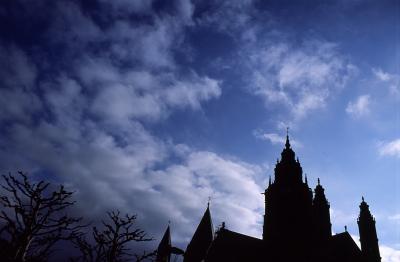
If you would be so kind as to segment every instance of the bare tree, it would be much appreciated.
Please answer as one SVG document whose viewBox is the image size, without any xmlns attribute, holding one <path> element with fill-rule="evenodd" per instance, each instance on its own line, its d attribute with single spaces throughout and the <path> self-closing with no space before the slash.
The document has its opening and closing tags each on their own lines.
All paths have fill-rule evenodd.
<svg viewBox="0 0 400 262">
<path fill-rule="evenodd" d="M 2 207 L 0 214 L 0 233 L 2 246 L 0 248 L 3 252 L 3 258 L 12 261 L 45 261 L 51 253 L 54 246 L 59 240 L 70 240 L 75 237 L 81 226 L 78 225 L 82 218 L 69 217 L 66 213 L 67 209 L 76 203 L 70 200 L 73 192 L 66 191 L 62 185 L 52 190 L 50 183 L 40 181 L 36 183 L 29 181 L 28 176 L 22 172 L 18 172 L 18 177 L 10 174 L 2 176 L 4 180 L 1 186 L 3 190 L 0 196 L 0 204 Z"/>
<path fill-rule="evenodd" d="M 145 231 L 134 227 L 134 223 L 136 219 L 136 215 L 129 215 L 121 216 L 120 211 L 114 211 L 110 212 L 107 212 L 108 222 L 102 221 L 102 228 L 100 231 L 97 227 L 93 227 L 92 232 L 93 240 L 91 244 L 83 235 L 81 237 L 74 240 L 75 245 L 80 251 L 82 254 L 78 261 L 97 262 L 101 261 L 114 262 L 125 261 L 134 256 L 137 262 L 153 258 L 155 255 L 155 251 L 150 253 L 143 252 L 141 255 L 131 253 L 128 246 L 130 242 L 141 242 L 154 240 L 151 238 L 147 237 Z"/>
</svg>

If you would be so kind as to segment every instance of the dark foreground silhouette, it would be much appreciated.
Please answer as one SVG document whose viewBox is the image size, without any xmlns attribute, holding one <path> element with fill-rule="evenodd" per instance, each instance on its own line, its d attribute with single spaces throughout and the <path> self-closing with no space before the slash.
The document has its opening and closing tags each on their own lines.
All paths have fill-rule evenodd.
<svg viewBox="0 0 400 262">
<path fill-rule="evenodd" d="M 361 246 L 361 251 L 348 232 L 332 235 L 330 218 L 329 203 L 326 198 L 323 188 L 319 180 L 314 193 L 308 185 L 307 177 L 303 180 L 302 168 L 291 147 L 288 135 L 285 146 L 281 154 L 281 159 L 277 161 L 275 169 L 275 178 L 272 182 L 270 178 L 269 184 L 265 192 L 265 210 L 263 232 L 263 238 L 259 239 L 228 230 L 224 224 L 214 233 L 210 210 L 208 206 L 184 254 L 184 262 L 215 262 L 226 261 L 233 262 L 237 261 L 288 262 L 376 262 L 381 261 L 375 224 L 375 220 L 369 211 L 369 207 L 362 197 L 358 222 Z M 167 242 L 160 242 L 157 262 L 169 262 L 171 257 L 170 240 Z M 171 239 L 169 227 L 163 238 Z"/>
<path fill-rule="evenodd" d="M 46 181 L 32 182 L 26 174 L 20 172 L 16 175 L 2 175 L 0 202 L 1 207 L 0 218 L 0 261 L 15 261 L 19 262 L 28 261 L 57 261 L 55 251 L 58 244 L 58 251 L 66 255 L 63 260 L 92 262 L 97 261 L 135 261 L 154 260 L 156 252 L 145 252 L 138 254 L 132 253 L 129 247 L 129 243 L 136 242 L 151 241 L 152 238 L 147 237 L 145 231 L 135 226 L 136 215 L 123 215 L 118 211 L 108 212 L 105 220 L 97 227 L 91 227 L 87 224 L 82 224 L 83 218 L 69 215 L 70 207 L 75 204 L 72 198 L 73 193 L 65 189 L 62 185 L 56 188 Z M 59 246 L 64 247 L 66 241 L 73 250 L 73 255 L 69 254 Z"/>
</svg>

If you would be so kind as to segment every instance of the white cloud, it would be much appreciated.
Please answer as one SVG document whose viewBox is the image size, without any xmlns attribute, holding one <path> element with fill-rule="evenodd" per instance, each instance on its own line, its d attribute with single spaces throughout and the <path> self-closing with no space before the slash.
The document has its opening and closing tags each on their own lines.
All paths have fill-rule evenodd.
<svg viewBox="0 0 400 262">
<path fill-rule="evenodd" d="M 346 112 L 350 115 L 354 117 L 362 117 L 368 115 L 370 112 L 370 104 L 371 104 L 369 95 L 361 95 L 353 102 L 349 102 L 346 108 Z"/>
<path fill-rule="evenodd" d="M 59 5 L 54 12 L 60 12 L 49 31 L 51 42 L 67 45 L 64 49 L 68 53 L 63 64 L 70 68 L 56 69 L 38 83 L 36 77 L 37 72 L 33 59 L 18 49 L 0 48 L 1 63 L 5 63 L 0 70 L 3 85 L 0 91 L 0 124 L 8 117 L 22 121 L 13 121 L 5 126 L 7 133 L 0 141 L 0 169 L 6 171 L 26 170 L 34 174 L 43 174 L 51 180 L 66 184 L 75 194 L 79 214 L 93 220 L 103 217 L 105 211 L 118 208 L 123 211 L 138 214 L 138 222 L 151 236 L 158 237 L 168 219 L 179 226 L 174 231 L 174 240 L 183 243 L 193 232 L 206 205 L 208 196 L 212 196 L 212 209 L 215 223 L 226 221 L 228 227 L 246 233 L 259 236 L 261 228 L 257 223 L 261 218 L 257 212 L 263 205 L 261 189 L 256 182 L 261 172 L 261 168 L 230 157 L 224 157 L 208 151 L 199 151 L 182 144 L 177 145 L 156 137 L 145 123 L 161 121 L 177 110 L 201 110 L 204 103 L 221 95 L 221 82 L 191 70 L 183 74 L 174 58 L 173 51 L 179 48 L 182 40 L 181 31 L 191 18 L 192 6 L 182 2 L 179 6 L 180 18 L 160 14 L 152 18 L 154 23 L 134 24 L 124 11 L 118 14 L 118 22 L 112 22 L 106 27 L 99 27 L 93 19 L 78 6 L 72 3 Z M 133 6 L 132 12 L 147 11 L 150 6 Z M 104 45 L 100 54 L 92 46 L 100 43 Z M 42 96 L 38 96 L 35 88 L 40 90 Z"/>
<path fill-rule="evenodd" d="M 83 81 L 91 88 L 94 87 L 94 98 L 91 110 L 94 114 L 107 121 L 123 123 L 129 122 L 132 119 L 153 120 L 158 120 L 166 116 L 175 109 L 190 108 L 194 110 L 201 110 L 201 103 L 219 97 L 221 93 L 220 83 L 216 80 L 206 77 L 201 77 L 194 73 L 182 79 L 178 79 L 174 73 L 153 73 L 150 71 L 134 71 L 122 72 L 107 61 L 96 60 L 96 62 L 88 62 L 78 69 Z"/>
<path fill-rule="evenodd" d="M 379 249 L 380 249 L 380 254 L 382 258 L 382 262 L 399 262 L 400 260 L 400 250 L 395 249 L 388 246 L 382 245 L 381 245 Z"/>
<path fill-rule="evenodd" d="M 379 143 L 378 147 L 380 155 L 385 156 L 396 156 L 400 158 L 400 139 L 395 139 L 395 140 L 387 142 L 383 142 Z"/>
<path fill-rule="evenodd" d="M 308 41 L 299 46 L 294 46 L 289 43 L 272 41 L 272 43 L 267 42 L 267 47 L 260 47 L 256 48 L 254 53 L 246 54 L 250 59 L 249 66 L 253 72 L 253 76 L 251 84 L 251 89 L 254 94 L 259 95 L 264 98 L 267 107 L 271 106 L 271 103 L 283 105 L 287 108 L 291 116 L 296 120 L 302 119 L 311 112 L 324 107 L 330 98 L 344 86 L 347 80 L 356 70 L 355 66 L 349 63 L 338 51 L 336 45 L 328 42 L 314 41 Z"/>
<path fill-rule="evenodd" d="M 400 250 L 396 249 L 386 245 L 380 245 L 379 248 L 381 259 L 382 262 L 399 262 L 400 260 Z M 359 248 L 361 249 L 361 245 L 359 236 L 357 235 L 351 235 L 351 236 Z"/>
<path fill-rule="evenodd" d="M 389 92 L 396 97 L 400 97 L 400 76 L 395 74 L 391 74 L 382 70 L 383 69 L 377 68 L 373 68 L 372 71 L 374 75 L 378 80 L 387 84 L 388 84 Z"/>
<path fill-rule="evenodd" d="M 391 80 L 393 76 L 379 68 L 378 69 L 374 68 L 373 67 L 372 71 L 376 78 L 377 78 L 382 81 L 387 81 Z"/>
<path fill-rule="evenodd" d="M 253 133 L 255 137 L 262 140 L 266 140 L 273 144 L 277 144 L 284 145 L 286 141 L 286 137 L 284 136 L 282 136 L 276 133 L 265 133 L 261 130 L 255 130 Z M 302 147 L 302 144 L 296 140 L 292 138 L 290 138 L 290 144 L 295 147 L 300 148 L 298 147 Z"/>
</svg>

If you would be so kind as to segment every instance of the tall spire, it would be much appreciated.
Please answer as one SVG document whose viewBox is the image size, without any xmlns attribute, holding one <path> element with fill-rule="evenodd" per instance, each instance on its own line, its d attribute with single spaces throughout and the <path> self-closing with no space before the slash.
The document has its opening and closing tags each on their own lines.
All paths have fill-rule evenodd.
<svg viewBox="0 0 400 262">
<path fill-rule="evenodd" d="M 208 249 L 210 245 L 214 238 L 214 231 L 210 212 L 209 205 L 207 205 L 207 208 L 193 236 L 190 242 L 187 247 L 184 258 L 184 262 L 189 262 L 202 261 L 205 257 Z"/>
<path fill-rule="evenodd" d="M 170 225 L 168 225 L 168 226 L 161 241 L 158 247 L 157 252 L 156 262 L 168 262 L 170 261 L 171 247 Z"/>
<path fill-rule="evenodd" d="M 289 149 L 290 148 L 289 135 L 289 127 L 287 127 L 287 132 L 286 139 L 285 148 Z"/>
</svg>

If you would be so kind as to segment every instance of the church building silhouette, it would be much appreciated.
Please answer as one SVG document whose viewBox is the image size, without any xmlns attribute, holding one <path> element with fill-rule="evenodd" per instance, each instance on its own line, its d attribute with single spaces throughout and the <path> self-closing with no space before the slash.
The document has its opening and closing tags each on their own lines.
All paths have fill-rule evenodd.
<svg viewBox="0 0 400 262">
<path fill-rule="evenodd" d="M 270 178 L 269 184 L 265 191 L 265 210 L 262 240 L 226 229 L 224 222 L 216 233 L 213 227 L 210 210 L 208 206 L 191 240 L 183 254 L 185 262 L 221 262 L 225 261 L 234 262 L 258 261 L 265 262 L 381 262 L 374 217 L 370 213 L 368 204 L 362 199 L 360 206 L 360 213 L 357 221 L 359 229 L 361 250 L 347 231 L 333 235 L 331 230 L 330 211 L 330 205 L 325 195 L 324 190 L 319 180 L 314 193 L 308 185 L 307 178 L 303 179 L 302 168 L 299 161 L 291 147 L 288 135 L 287 134 L 285 147 L 281 154 L 281 159 L 277 161 L 275 169 L 275 178 L 272 182 Z M 170 231 L 169 226 L 158 248 L 157 257 L 157 262 L 169 262 L 171 254 L 178 249 L 171 246 Z"/>
</svg>

